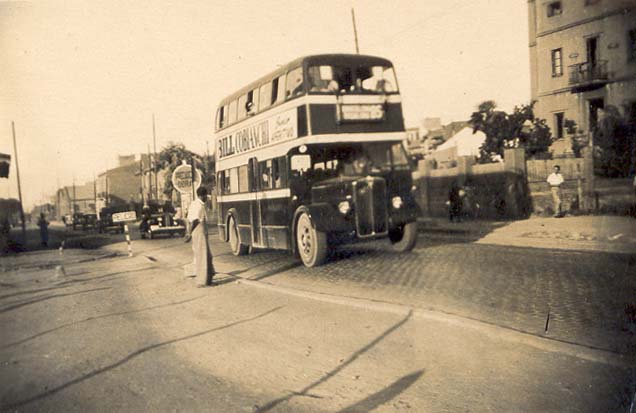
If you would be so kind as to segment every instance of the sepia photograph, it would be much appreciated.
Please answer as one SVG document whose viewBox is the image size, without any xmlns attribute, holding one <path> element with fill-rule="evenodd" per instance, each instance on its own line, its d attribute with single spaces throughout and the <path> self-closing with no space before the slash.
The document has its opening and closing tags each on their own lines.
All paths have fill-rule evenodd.
<svg viewBox="0 0 636 413">
<path fill-rule="evenodd" d="M 636 0 L 265 0 L 260 2 L 207 0 L 22 1 L 0 0 L 0 412 L 221 412 L 236 413 L 636 412 Z"/>
</svg>

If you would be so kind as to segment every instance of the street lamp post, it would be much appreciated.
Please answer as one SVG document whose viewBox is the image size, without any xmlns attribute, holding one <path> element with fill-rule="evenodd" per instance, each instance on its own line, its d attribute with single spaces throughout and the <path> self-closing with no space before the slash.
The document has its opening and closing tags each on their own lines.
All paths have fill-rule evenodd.
<svg viewBox="0 0 636 413">
<path fill-rule="evenodd" d="M 17 146 L 16 141 L 15 126 L 12 120 L 12 130 L 14 149 L 15 160 L 18 189 L 19 202 L 20 208 L 20 213 L 22 228 L 22 235 L 23 243 L 26 244 L 26 232 L 24 212 L 23 205 L 21 190 L 21 186 L 19 170 L 18 159 Z"/>
</svg>

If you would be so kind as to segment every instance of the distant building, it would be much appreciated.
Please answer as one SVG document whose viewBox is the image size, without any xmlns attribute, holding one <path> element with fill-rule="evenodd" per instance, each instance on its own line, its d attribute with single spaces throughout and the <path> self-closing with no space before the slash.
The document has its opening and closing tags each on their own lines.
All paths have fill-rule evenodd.
<svg viewBox="0 0 636 413">
<path fill-rule="evenodd" d="M 427 159 L 434 159 L 439 167 L 452 167 L 459 156 L 464 156 L 479 157 L 480 152 L 480 148 L 486 139 L 486 135 L 480 131 L 473 133 L 473 128 L 469 126 L 465 126 L 433 151 Z"/>
<path fill-rule="evenodd" d="M 429 130 L 424 139 L 423 145 L 425 154 L 429 154 L 459 131 L 468 125 L 468 121 L 453 121 L 446 125 L 441 126 L 437 129 Z"/>
<path fill-rule="evenodd" d="M 442 127 L 441 118 L 437 117 L 427 117 L 422 120 L 421 126 L 425 133 L 429 131 L 441 129 Z"/>
<path fill-rule="evenodd" d="M 420 129 L 416 127 L 412 128 L 406 128 L 406 136 L 407 136 L 405 144 L 406 144 L 406 148 L 409 153 L 418 153 L 421 147 L 420 133 Z"/>
<path fill-rule="evenodd" d="M 50 220 L 56 218 L 56 210 L 55 212 L 56 205 L 51 203 L 45 203 L 43 204 L 35 205 L 32 209 L 30 213 L 32 220 L 37 220 L 42 212 L 44 213 L 46 218 Z"/>
<path fill-rule="evenodd" d="M 165 175 L 165 171 L 159 171 L 155 182 L 155 174 L 152 169 L 152 157 L 146 154 L 134 155 L 119 156 L 119 165 L 115 168 L 110 169 L 98 175 L 96 184 L 98 197 L 106 199 L 108 205 L 117 205 L 135 203 L 147 203 L 150 199 L 155 201 L 158 194 L 159 202 L 164 202 L 165 198 L 163 194 Z M 154 188 L 158 183 L 158 189 Z"/>
<path fill-rule="evenodd" d="M 546 1 L 528 0 L 531 95 L 536 102 L 535 115 L 546 120 L 556 141 L 551 148 L 556 155 L 571 153 L 571 140 L 565 130 L 565 119 L 575 121 L 579 129 L 588 134 L 595 129 L 602 110 L 610 105 L 617 107 L 626 116 L 636 123 L 636 0 L 572 0 Z"/>
<path fill-rule="evenodd" d="M 56 216 L 59 220 L 64 216 L 76 213 L 95 213 L 95 190 L 93 181 L 91 181 L 82 185 L 66 186 L 57 190 L 55 198 L 55 208 Z"/>
</svg>

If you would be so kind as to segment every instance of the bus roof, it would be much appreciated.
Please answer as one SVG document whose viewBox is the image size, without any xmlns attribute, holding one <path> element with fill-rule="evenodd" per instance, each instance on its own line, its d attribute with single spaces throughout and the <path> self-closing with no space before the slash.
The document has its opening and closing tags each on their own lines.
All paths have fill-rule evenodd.
<svg viewBox="0 0 636 413">
<path fill-rule="evenodd" d="M 310 55 L 297 58 L 286 64 L 281 66 L 275 70 L 242 88 L 221 100 L 218 106 L 223 106 L 254 89 L 266 82 L 271 80 L 285 73 L 289 70 L 302 65 L 323 65 L 332 64 L 335 62 L 352 64 L 353 63 L 360 63 L 370 65 L 375 65 L 392 66 L 392 62 L 387 59 L 375 56 L 352 54 L 320 54 L 318 55 Z"/>
</svg>

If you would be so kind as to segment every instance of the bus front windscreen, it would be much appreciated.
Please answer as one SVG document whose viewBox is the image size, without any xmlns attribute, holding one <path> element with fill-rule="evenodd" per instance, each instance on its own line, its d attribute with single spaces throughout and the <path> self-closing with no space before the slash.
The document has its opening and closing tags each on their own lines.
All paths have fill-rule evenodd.
<svg viewBox="0 0 636 413">
<path fill-rule="evenodd" d="M 292 170 L 297 169 L 309 170 L 316 180 L 320 180 L 345 176 L 357 176 L 371 174 L 385 174 L 397 170 L 403 170 L 408 171 L 410 168 L 407 156 L 401 143 L 387 143 L 389 144 L 353 145 L 345 147 L 339 146 L 328 146 L 319 148 L 315 147 L 310 149 L 309 153 L 305 155 L 295 155 L 292 159 Z M 304 167 L 295 167 L 295 163 L 302 160 L 306 162 Z"/>
<path fill-rule="evenodd" d="M 338 93 L 342 94 L 351 93 L 379 94 L 388 93 L 398 93 L 397 83 L 393 67 L 389 66 L 375 65 L 361 65 L 353 66 L 331 65 L 315 65 L 308 68 L 308 72 L 310 92 L 327 93 Z"/>
</svg>

